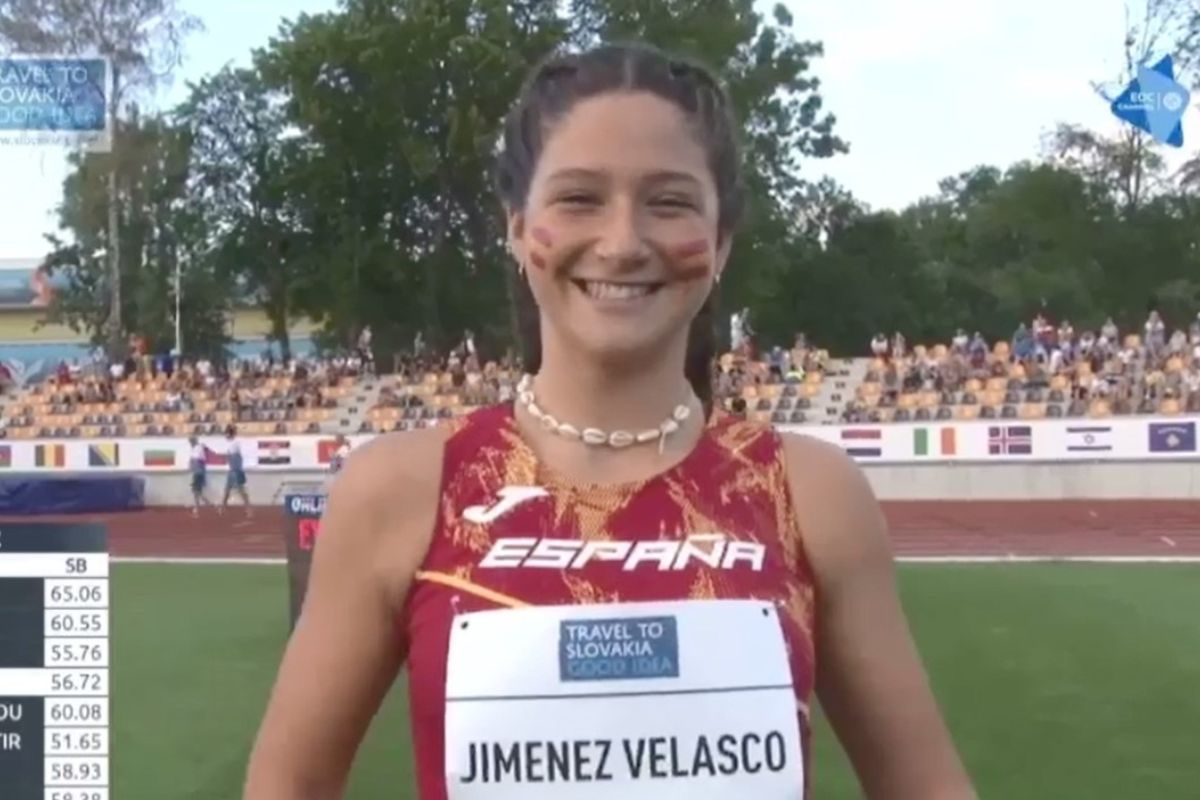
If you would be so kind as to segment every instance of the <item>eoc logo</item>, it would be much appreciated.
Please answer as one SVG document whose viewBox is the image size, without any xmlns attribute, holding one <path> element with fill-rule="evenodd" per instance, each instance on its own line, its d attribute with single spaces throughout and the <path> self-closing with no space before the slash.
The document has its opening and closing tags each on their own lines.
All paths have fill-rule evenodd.
<svg viewBox="0 0 1200 800">
<path fill-rule="evenodd" d="M 560 626 L 559 649 L 560 680 L 569 681 L 674 678 L 679 677 L 678 637 L 675 617 L 643 617 L 561 621 Z"/>
</svg>

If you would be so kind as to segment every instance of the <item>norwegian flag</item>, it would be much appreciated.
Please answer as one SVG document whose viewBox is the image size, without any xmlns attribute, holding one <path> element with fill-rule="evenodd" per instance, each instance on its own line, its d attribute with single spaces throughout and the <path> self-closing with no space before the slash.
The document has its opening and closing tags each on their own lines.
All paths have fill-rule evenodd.
<svg viewBox="0 0 1200 800">
<path fill-rule="evenodd" d="M 988 449 L 989 455 L 1032 455 L 1032 427 L 1027 425 L 1009 425 L 1007 426 L 990 426 L 988 430 Z"/>
</svg>

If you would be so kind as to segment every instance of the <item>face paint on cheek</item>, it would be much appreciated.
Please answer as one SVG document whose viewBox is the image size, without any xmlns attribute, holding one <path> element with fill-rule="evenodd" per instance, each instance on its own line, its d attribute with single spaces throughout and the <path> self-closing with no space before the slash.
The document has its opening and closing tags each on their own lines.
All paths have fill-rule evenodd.
<svg viewBox="0 0 1200 800">
<path fill-rule="evenodd" d="M 547 267 L 547 260 L 544 250 L 551 248 L 553 243 L 553 239 L 549 231 L 544 228 L 534 226 L 530 232 L 530 237 L 538 247 L 531 249 L 529 258 L 531 263 L 540 270 L 545 270 Z"/>
<path fill-rule="evenodd" d="M 672 270 L 681 280 L 693 280 L 700 279 L 708 275 L 711 270 L 711 263 L 709 257 L 709 242 L 705 239 L 698 239 L 678 245 L 670 249 L 671 265 Z"/>
</svg>

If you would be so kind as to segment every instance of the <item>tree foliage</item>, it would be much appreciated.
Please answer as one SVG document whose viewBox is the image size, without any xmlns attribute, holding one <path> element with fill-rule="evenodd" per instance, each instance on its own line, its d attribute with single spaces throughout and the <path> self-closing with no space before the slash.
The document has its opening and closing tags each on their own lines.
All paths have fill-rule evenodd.
<svg viewBox="0 0 1200 800">
<path fill-rule="evenodd" d="M 1011 165 L 982 165 L 941 181 L 938 192 L 898 211 L 871 212 L 836 182 L 812 179 L 814 161 L 849 153 L 820 91 L 821 44 L 798 38 L 782 5 L 765 14 L 750 0 L 635 2 L 631 0 L 347 0 L 337 12 L 302 16 L 284 24 L 245 69 L 226 69 L 192 86 L 190 98 L 167 117 L 137 123 L 122 135 L 141 142 L 121 163 L 132 177 L 123 191 L 122 274 L 139 288 L 120 304 L 132 323 L 159 337 L 169 316 L 154 308 L 170 297 L 163 281 L 178 262 L 203 309 L 191 307 L 187 340 L 219 347 L 216 317 L 236 299 L 260 305 L 272 321 L 273 337 L 287 347 L 288 322 L 303 314 L 321 324 L 323 342 L 347 347 L 365 324 L 371 326 L 379 359 L 408 346 L 419 331 L 431 345 L 455 344 L 468 327 L 485 353 L 495 356 L 511 343 L 503 220 L 488 181 L 501 121 L 530 66 L 552 51 L 610 40 L 642 40 L 699 58 L 718 70 L 741 119 L 751 209 L 721 288 L 725 312 L 748 305 L 762 338 L 784 343 L 798 330 L 838 351 L 860 353 L 873 333 L 901 330 L 914 340 L 946 339 L 958 327 L 1006 338 L 1018 320 L 1041 311 L 1081 327 L 1098 325 L 1110 314 L 1125 325 L 1138 324 L 1152 305 L 1179 322 L 1200 303 L 1198 166 L 1177 176 L 1166 172 L 1158 147 L 1134 132 L 1111 140 L 1079 128 L 1060 127 L 1039 159 Z M 103 246 L 104 193 L 96 178 L 103 155 L 77 160 L 61 214 L 75 241 L 56 250 L 55 262 L 72 274 L 72 286 L 54 312 L 98 336 L 105 315 L 85 301 L 106 291 L 95 253 Z M 1151 17 L 1186 53 L 1195 21 L 1166 0 L 1154 0 Z M 1133 59 L 1141 39 L 1124 45 Z"/>
</svg>

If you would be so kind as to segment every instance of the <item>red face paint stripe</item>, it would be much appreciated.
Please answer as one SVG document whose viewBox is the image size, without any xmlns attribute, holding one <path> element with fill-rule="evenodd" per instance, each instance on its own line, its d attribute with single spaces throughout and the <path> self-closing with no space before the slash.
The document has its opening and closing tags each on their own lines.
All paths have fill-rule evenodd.
<svg viewBox="0 0 1200 800">
<path fill-rule="evenodd" d="M 702 239 L 686 243 L 675 248 L 673 252 L 673 256 L 680 259 L 693 257 L 707 252 L 709 245 L 708 241 Z"/>
<path fill-rule="evenodd" d="M 546 229 L 539 227 L 533 227 L 531 230 L 531 238 L 536 242 L 544 247 L 548 247 L 552 246 L 552 236 Z"/>
<path fill-rule="evenodd" d="M 546 268 L 546 263 L 542 255 L 536 252 L 531 252 L 529 258 L 531 263 L 538 269 L 543 270 Z"/>
</svg>

